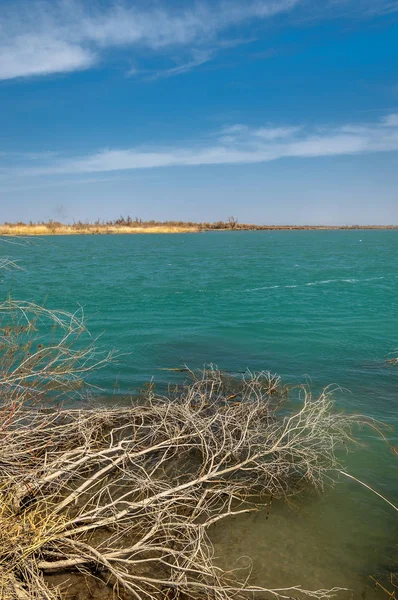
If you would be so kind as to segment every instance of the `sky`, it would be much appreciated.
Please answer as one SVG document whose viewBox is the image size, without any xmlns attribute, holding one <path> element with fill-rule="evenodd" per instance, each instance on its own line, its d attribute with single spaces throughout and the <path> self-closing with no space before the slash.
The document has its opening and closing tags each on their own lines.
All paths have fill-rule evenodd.
<svg viewBox="0 0 398 600">
<path fill-rule="evenodd" d="M 213 221 L 234 216 L 241 222 L 265 224 L 398 224 L 398 0 L 27 0 L 0 0 L 0 222 L 56 219 L 61 221 L 114 219 L 124 214 L 143 219 Z"/>
</svg>

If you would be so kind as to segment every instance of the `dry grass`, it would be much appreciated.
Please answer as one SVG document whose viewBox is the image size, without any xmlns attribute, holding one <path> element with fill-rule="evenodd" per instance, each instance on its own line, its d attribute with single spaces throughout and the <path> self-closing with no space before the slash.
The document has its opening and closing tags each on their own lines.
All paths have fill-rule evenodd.
<svg viewBox="0 0 398 600">
<path fill-rule="evenodd" d="M 162 222 L 152 221 L 144 222 L 140 220 L 134 220 L 121 218 L 115 221 L 90 223 L 78 222 L 70 225 L 52 221 L 45 223 L 7 223 L 0 225 L 0 236 L 37 236 L 60 235 L 85 235 L 108 234 L 163 234 L 184 233 L 206 231 L 223 231 L 266 230 L 328 230 L 351 229 L 396 229 L 396 226 L 281 226 L 246 224 L 233 221 L 204 222 L 200 223 L 177 221 Z"/>
<path fill-rule="evenodd" d="M 98 226 L 92 225 L 82 226 L 76 227 L 72 225 L 64 225 L 55 227 L 48 225 L 0 225 L 0 235 L 13 236 L 36 236 L 59 235 L 81 235 L 104 234 L 161 234 L 180 233 L 195 232 L 201 229 L 198 227 L 184 227 L 163 225 L 148 227 L 134 227 L 111 225 Z"/>
<path fill-rule="evenodd" d="M 62 311 L 53 311 L 26 301 L 16 301 L 11 298 L 0 304 L 0 403 L 13 414 L 28 404 L 40 402 L 44 397 L 48 403 L 50 399 L 71 398 L 82 393 L 87 394 L 87 384 L 85 379 L 91 371 L 106 365 L 113 358 L 113 353 L 99 352 L 96 346 L 96 340 L 91 337 L 85 326 L 82 308 L 72 314 Z"/>
</svg>

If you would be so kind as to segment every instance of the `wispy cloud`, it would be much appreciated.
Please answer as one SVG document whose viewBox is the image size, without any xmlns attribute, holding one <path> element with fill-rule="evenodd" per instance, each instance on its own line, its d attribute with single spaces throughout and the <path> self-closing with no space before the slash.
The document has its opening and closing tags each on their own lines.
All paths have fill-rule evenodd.
<svg viewBox="0 0 398 600">
<path fill-rule="evenodd" d="M 192 53 L 192 59 L 177 65 L 174 67 L 157 71 L 146 78 L 152 80 L 156 80 L 156 79 L 173 77 L 187 73 L 191 71 L 195 68 L 204 64 L 210 61 L 214 55 L 214 50 L 194 50 Z"/>
<path fill-rule="evenodd" d="M 128 76 L 140 76 L 147 81 L 153 81 L 160 79 L 178 76 L 188 73 L 198 67 L 211 61 L 222 51 L 246 44 L 256 41 L 256 38 L 247 38 L 217 39 L 209 48 L 188 48 L 185 53 L 188 57 L 182 58 L 171 57 L 171 60 L 174 66 L 157 70 L 141 69 L 133 66 L 127 73 Z"/>
<path fill-rule="evenodd" d="M 27 35 L 8 42 L 0 48 L 0 79 L 9 79 L 24 76 L 45 75 L 53 73 L 60 73 L 89 68 L 96 62 L 95 54 L 89 50 L 63 40 L 55 39 L 49 36 L 38 38 L 33 35 Z"/>
<path fill-rule="evenodd" d="M 379 0 L 379 2 L 369 1 L 368 4 L 368 13 L 371 14 L 387 15 L 392 14 L 398 12 L 398 0 Z"/>
<path fill-rule="evenodd" d="M 398 114 L 390 114 L 375 122 L 370 122 L 357 125 L 347 124 L 331 127 L 280 126 L 250 127 L 240 124 L 227 127 L 217 134 L 208 135 L 207 142 L 193 140 L 190 145 L 175 145 L 171 147 L 116 149 L 104 149 L 87 155 L 70 158 L 43 159 L 41 165 L 19 167 L 18 174 L 26 176 L 91 173 L 178 166 L 261 163 L 284 158 L 320 157 L 378 152 L 398 151 Z"/>
<path fill-rule="evenodd" d="M 116 0 L 110 3 L 86 3 L 81 0 L 17 0 L 6 7 L 0 8 L 0 79 L 9 79 L 27 76 L 67 72 L 91 67 L 100 61 L 106 50 L 114 48 L 129 50 L 136 48 L 163 51 L 167 48 L 186 47 L 211 47 L 217 39 L 220 46 L 228 47 L 228 40 L 223 38 L 231 27 L 256 19 L 262 20 L 292 9 L 301 0 L 228 0 L 201 0 L 188 7 L 177 9 L 166 3 L 146 7 L 142 4 L 132 0 L 122 3 Z M 204 52 L 201 59 L 199 54 L 184 64 L 168 70 L 168 76 L 185 72 L 208 60 L 210 56 Z"/>
<path fill-rule="evenodd" d="M 299 4 L 303 9 L 300 16 L 306 20 L 310 20 L 322 18 L 339 18 L 364 19 L 387 16 L 398 12 L 398 0 L 326 0 L 323 2 L 315 3 L 311 0 L 304 0 Z"/>
<path fill-rule="evenodd" d="M 255 137 L 261 138 L 262 140 L 267 141 L 280 140 L 284 138 L 289 138 L 298 132 L 301 128 L 297 126 L 290 126 L 276 127 L 271 125 L 265 126 L 255 129 L 249 128 L 248 126 L 240 124 L 234 124 L 236 125 L 224 127 L 221 131 L 222 135 L 219 140 L 225 143 L 236 143 L 245 142 L 248 138 Z"/>
<path fill-rule="evenodd" d="M 86 2 L 82 0 L 14 0 L 0 6 L 0 80 L 69 72 L 91 68 L 105 60 L 111 49 L 128 53 L 133 60 L 147 49 L 164 54 L 168 49 L 172 53 L 178 48 L 184 49 L 183 55 L 191 57 L 155 76 L 168 77 L 185 73 L 211 59 L 217 52 L 209 53 L 207 59 L 195 57 L 195 53 L 236 46 L 236 39 L 229 39 L 232 29 L 255 20 L 261 22 L 283 13 L 291 13 L 296 7 L 301 18 L 321 19 L 345 16 L 356 18 L 389 15 L 398 12 L 398 0 L 327 0 L 315 4 L 310 0 L 199 0 L 177 6 L 170 2 L 142 2 L 138 0 L 115 0 Z"/>
<path fill-rule="evenodd" d="M 383 118 L 382 121 L 383 124 L 388 127 L 398 127 L 398 114 L 390 114 Z"/>
</svg>

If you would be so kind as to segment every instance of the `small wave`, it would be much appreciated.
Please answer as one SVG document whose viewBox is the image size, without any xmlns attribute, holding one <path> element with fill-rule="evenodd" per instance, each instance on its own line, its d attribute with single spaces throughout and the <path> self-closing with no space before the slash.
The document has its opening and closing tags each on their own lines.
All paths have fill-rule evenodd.
<svg viewBox="0 0 398 600">
<path fill-rule="evenodd" d="M 281 287 L 280 285 L 276 285 L 272 286 L 268 286 L 255 288 L 248 288 L 243 291 L 249 292 L 267 290 L 272 289 L 276 289 Z M 286 287 L 287 286 L 282 286 L 282 287 Z"/>
<path fill-rule="evenodd" d="M 307 286 L 319 285 L 326 284 L 327 284 L 338 281 L 340 280 L 322 280 L 320 281 L 313 282 L 309 282 L 303 285 Z"/>
<path fill-rule="evenodd" d="M 298 284 L 280 285 L 268 286 L 253 288 L 246 289 L 245 291 L 250 292 L 268 290 L 280 288 L 287 289 L 302 287 L 321 285 L 326 285 L 334 283 L 362 283 L 371 281 L 382 280 L 386 278 L 383 275 L 378 277 L 373 277 L 360 279 L 356 278 L 336 279 L 322 280 Z"/>
<path fill-rule="evenodd" d="M 374 277 L 361 279 L 353 278 L 343 279 L 339 280 L 342 282 L 351 283 L 360 283 L 372 281 L 381 280 L 385 279 L 384 275 L 379 277 Z"/>
</svg>

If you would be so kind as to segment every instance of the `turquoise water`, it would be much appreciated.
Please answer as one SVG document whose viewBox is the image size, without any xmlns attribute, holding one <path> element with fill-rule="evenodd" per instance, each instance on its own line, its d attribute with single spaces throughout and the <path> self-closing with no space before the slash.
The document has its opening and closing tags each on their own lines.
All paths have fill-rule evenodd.
<svg viewBox="0 0 398 600">
<path fill-rule="evenodd" d="M 25 270 L 6 274 L 1 285 L 15 297 L 45 303 L 47 307 L 74 310 L 83 305 L 89 328 L 104 348 L 115 348 L 123 354 L 117 362 L 96 374 L 93 383 L 122 395 L 134 391 L 153 377 L 160 387 L 182 375 L 164 370 L 186 364 L 194 368 L 211 362 L 231 371 L 271 369 L 291 383 L 309 381 L 316 391 L 329 384 L 337 384 L 336 403 L 347 410 L 367 414 L 396 426 L 398 418 L 398 369 L 386 366 L 385 360 L 398 346 L 398 231 L 217 232 L 179 235 L 50 237 L 29 240 L 29 244 L 2 246 L 1 251 L 18 259 Z M 230 561 L 244 554 L 254 558 L 254 579 L 270 585 L 302 584 L 308 587 L 339 585 L 350 587 L 358 597 L 369 583 L 368 575 L 384 576 L 397 561 L 397 513 L 354 482 L 345 481 L 329 494 L 295 501 L 290 507 L 275 505 L 267 522 L 261 515 L 239 519 L 230 527 L 215 531 L 216 552 Z M 373 433 L 363 432 L 363 447 L 347 458 L 347 469 L 398 503 L 398 458 Z M 388 434 L 392 446 L 398 443 L 395 429 Z"/>
</svg>

